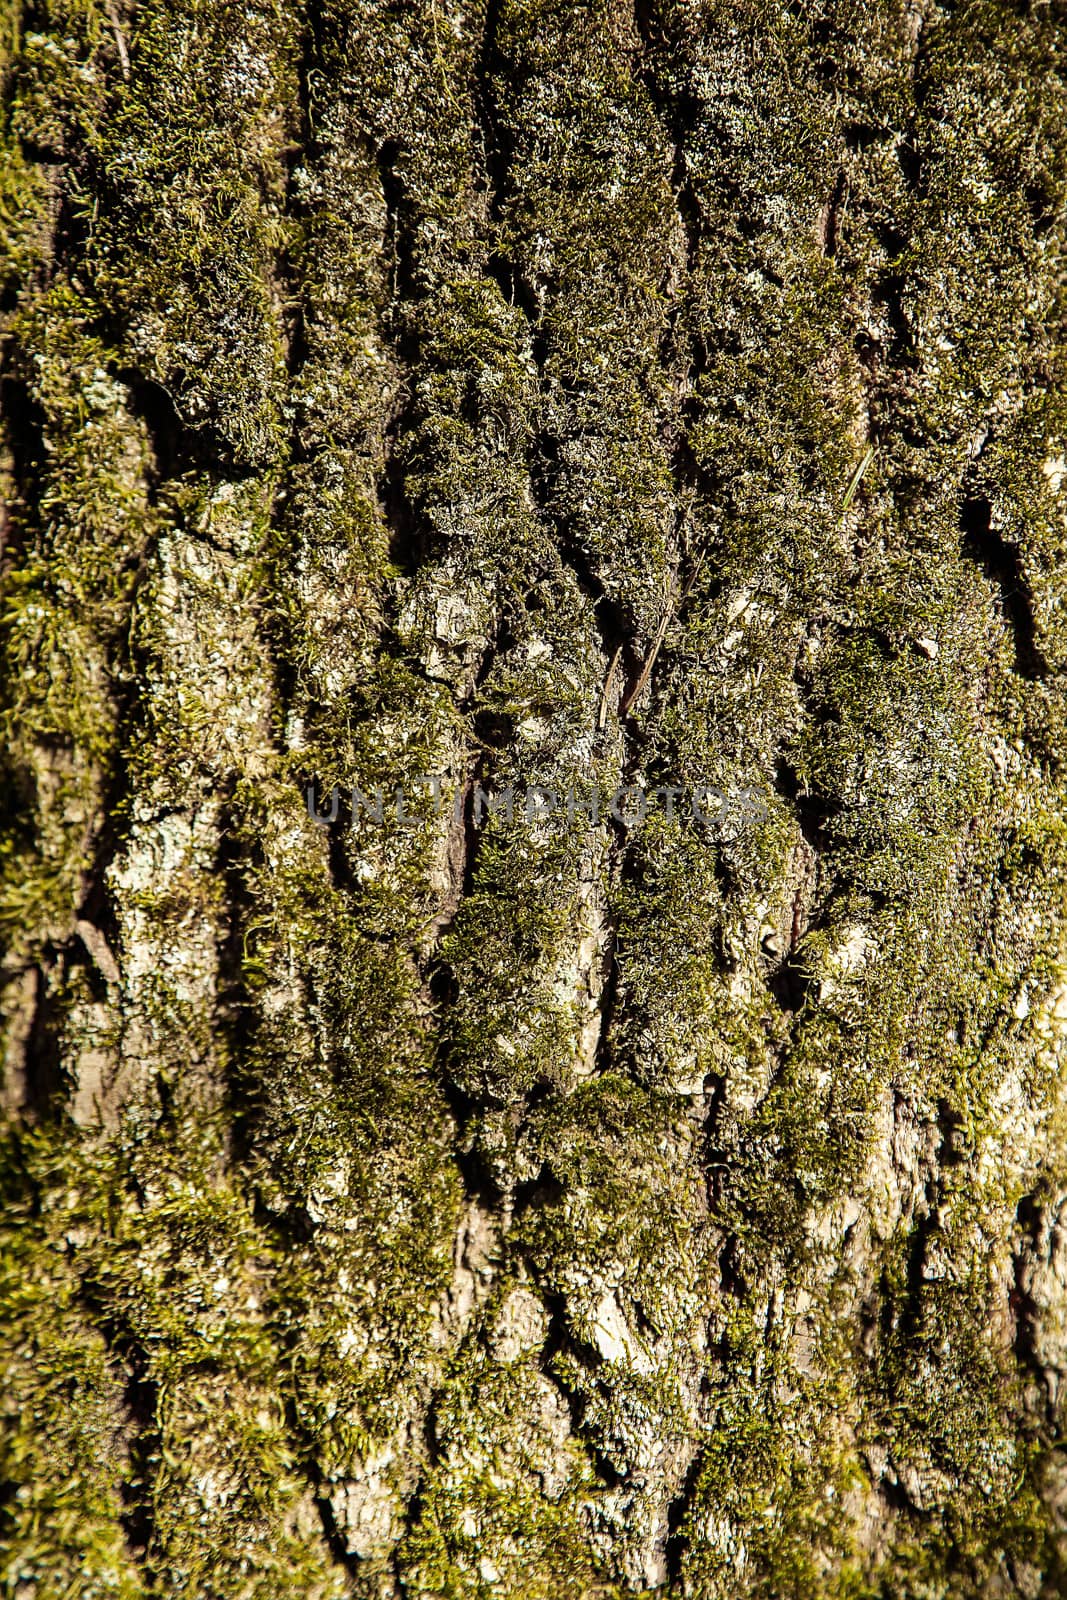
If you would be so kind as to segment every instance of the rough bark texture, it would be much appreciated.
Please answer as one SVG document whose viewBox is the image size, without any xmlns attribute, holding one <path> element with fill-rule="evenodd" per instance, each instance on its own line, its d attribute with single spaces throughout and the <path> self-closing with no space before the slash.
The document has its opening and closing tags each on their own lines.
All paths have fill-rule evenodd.
<svg viewBox="0 0 1067 1600">
<path fill-rule="evenodd" d="M 1060 1596 L 1067 1588 L 1061 1385 L 1067 1374 L 1067 774 L 1065 770 L 1067 14 L 1059 0 L 582 0 L 39 1 L 5 8 L 2 229 L 3 651 L 4 1207 L 0 1590 L 15 1600 L 114 1597 L 691 1597 Z M 643 823 L 477 814 L 470 786 L 593 783 L 751 789 L 760 802 L 710 826 L 659 805 Z M 317 825 L 305 789 L 393 790 L 444 772 L 462 807 Z"/>
</svg>

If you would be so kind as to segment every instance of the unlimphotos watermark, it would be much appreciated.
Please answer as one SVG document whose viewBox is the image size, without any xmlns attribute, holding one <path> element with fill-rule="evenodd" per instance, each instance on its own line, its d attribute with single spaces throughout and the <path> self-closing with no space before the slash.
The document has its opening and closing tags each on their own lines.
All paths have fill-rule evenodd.
<svg viewBox="0 0 1067 1600">
<path fill-rule="evenodd" d="M 507 785 L 503 788 L 485 787 L 476 781 L 455 786 L 444 774 L 429 774 L 401 784 L 376 784 L 367 791 L 356 786 L 344 792 L 336 783 L 324 797 L 313 782 L 306 787 L 308 817 L 324 828 L 348 820 L 353 828 L 366 824 L 418 827 L 450 810 L 457 824 L 469 816 L 477 826 L 491 819 L 508 824 L 545 825 L 555 820 L 573 829 L 614 821 L 629 829 L 640 826 L 656 811 L 665 818 L 721 830 L 763 821 L 769 813 L 759 791 L 749 786 L 728 790 L 709 782 L 646 785 L 636 780 L 608 792 L 595 785 Z"/>
</svg>

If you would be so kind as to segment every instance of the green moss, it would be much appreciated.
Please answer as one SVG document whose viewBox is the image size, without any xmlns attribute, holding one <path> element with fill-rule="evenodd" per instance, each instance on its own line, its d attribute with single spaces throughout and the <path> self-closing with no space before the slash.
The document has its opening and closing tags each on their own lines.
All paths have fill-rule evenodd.
<svg viewBox="0 0 1067 1600">
<path fill-rule="evenodd" d="M 143 1593 L 142 1581 L 128 1550 L 119 1521 L 132 1476 L 121 1373 L 78 1296 L 69 1262 L 85 1220 L 77 1196 L 64 1196 L 64 1185 L 73 1179 L 67 1164 L 41 1138 L 16 1139 L 5 1137 L 5 1217 L 0 1294 L 5 1323 L 3 1403 L 0 1462 L 6 1489 L 0 1544 L 4 1588 L 12 1594 L 29 1586 L 42 1597 L 64 1594 L 75 1572 L 86 1596 L 130 1599 Z M 29 1167 L 43 1205 L 29 1203 L 19 1181 Z"/>
<path fill-rule="evenodd" d="M 29 1085 L 45 1125 L 13 1162 L 6 1466 L 9 1588 L 201 1594 L 510 1594 L 947 1595 L 1060 1582 L 1041 1459 L 1058 1426 L 1020 1394 L 1003 1285 L 1021 1196 L 1059 1171 L 1035 1141 L 1058 1092 L 1045 998 L 1062 980 L 1061 556 L 1063 95 L 1055 18 L 983 2 L 912 18 L 904 6 L 586 5 L 246 7 L 235 13 L 188 5 L 47 6 L 12 49 L 0 208 L 7 378 L 27 405 L 1 464 L 13 513 L 4 563 L 6 769 L 17 801 L 0 862 L 13 973 L 42 957 L 37 1017 L 10 1008 L 16 1035 L 49 1044 L 56 1080 Z M 659 817 L 632 831 L 444 818 L 319 830 L 305 813 L 306 785 L 393 789 L 437 772 L 488 786 L 706 782 L 762 796 L 764 820 L 718 832 Z M 358 1510 L 384 1484 L 368 1557 Z M 90 905 L 122 971 L 83 924 Z M 505 1309 L 521 1287 L 529 1326 Z"/>
<path fill-rule="evenodd" d="M 144 427 L 130 412 L 126 389 L 111 376 L 115 356 L 89 329 L 93 309 L 66 281 L 57 281 L 48 292 L 30 301 L 12 325 L 12 335 L 28 353 L 13 375 L 23 386 L 23 404 L 41 417 L 41 459 L 20 462 L 12 513 L 14 541 L 22 559 L 9 567 L 3 578 L 5 683 L 3 711 L 8 779 L 20 801 L 4 846 L 3 920 L 29 939 L 66 929 L 82 896 L 115 751 L 118 683 L 126 667 L 121 629 L 128 616 L 137 565 L 152 530 L 144 476 L 150 458 Z"/>
<path fill-rule="evenodd" d="M 595 1479 L 581 1449 L 571 1446 L 560 1457 L 559 1436 L 566 1428 L 566 1404 L 529 1357 L 503 1365 L 485 1350 L 475 1348 L 444 1387 L 432 1421 L 438 1460 L 419 1497 L 419 1513 L 398 1555 L 403 1582 L 415 1591 L 453 1597 L 507 1595 L 529 1600 L 556 1595 L 604 1600 L 620 1591 L 599 1575 L 589 1557 L 582 1517 Z"/>
</svg>

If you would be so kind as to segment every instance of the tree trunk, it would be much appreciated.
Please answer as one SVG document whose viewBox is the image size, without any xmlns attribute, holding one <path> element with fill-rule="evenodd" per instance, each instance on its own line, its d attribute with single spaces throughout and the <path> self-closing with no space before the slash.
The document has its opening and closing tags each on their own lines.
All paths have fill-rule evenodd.
<svg viewBox="0 0 1067 1600">
<path fill-rule="evenodd" d="M 1064 768 L 1067 571 L 1067 12 L 1060 0 L 480 0 L 35 1 L 7 7 L 2 226 L 4 967 L 2 1593 L 16 1600 L 463 1597 L 1005 1597 L 1067 1594 L 1067 1490 L 1059 1386 L 1067 1374 L 1067 773 Z"/>
</svg>

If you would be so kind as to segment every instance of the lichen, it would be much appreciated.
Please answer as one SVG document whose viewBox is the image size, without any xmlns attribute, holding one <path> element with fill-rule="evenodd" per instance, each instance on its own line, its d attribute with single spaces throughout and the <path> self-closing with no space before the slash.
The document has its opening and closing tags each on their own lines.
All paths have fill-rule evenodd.
<svg viewBox="0 0 1067 1600">
<path fill-rule="evenodd" d="M 62 4 L 4 13 L 0 264 L 4 826 L 0 845 L 5 1119 L 3 1582 L 13 1595 L 426 1595 L 932 1596 L 1057 1593 L 1064 1583 L 1061 1479 L 1064 897 L 1062 630 L 1067 424 L 1063 360 L 1065 140 L 1062 20 L 1039 6 L 689 0 L 387 4 Z M 589 809 L 622 789 L 720 795 L 719 819 L 659 803 L 642 820 Z M 308 810 L 334 790 L 370 803 L 323 826 Z M 555 792 L 552 817 L 526 814 L 531 790 Z"/>
</svg>

